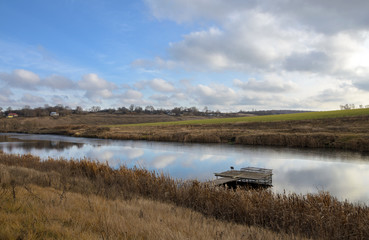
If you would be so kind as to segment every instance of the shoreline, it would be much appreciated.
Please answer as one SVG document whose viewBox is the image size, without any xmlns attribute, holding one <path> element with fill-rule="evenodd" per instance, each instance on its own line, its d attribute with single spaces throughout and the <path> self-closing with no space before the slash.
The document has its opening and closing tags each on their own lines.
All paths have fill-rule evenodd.
<svg viewBox="0 0 369 240">
<path fill-rule="evenodd" d="M 369 231 L 367 227 L 369 208 L 345 201 L 341 202 L 327 192 L 321 192 L 317 194 L 276 193 L 266 190 L 235 190 L 219 187 L 212 187 L 202 184 L 196 180 L 181 182 L 165 175 L 138 168 L 129 169 L 123 166 L 118 169 L 113 169 L 106 164 L 85 160 L 79 161 L 54 159 L 50 158 L 45 161 L 29 154 L 23 155 L 6 154 L 0 152 L 0 182 L 3 187 L 2 197 L 7 196 L 6 204 L 0 214 L 10 213 L 19 216 L 15 222 L 3 221 L 8 228 L 12 223 L 19 227 L 24 225 L 17 223 L 26 220 L 30 223 L 23 228 L 26 230 L 35 229 L 32 223 L 34 212 L 47 206 L 51 210 L 58 210 L 60 214 L 64 216 L 68 209 L 73 206 L 72 195 L 80 193 L 79 197 L 88 197 L 80 203 L 89 207 L 85 209 L 77 208 L 76 213 L 82 215 L 87 212 L 91 213 L 91 217 L 99 219 L 99 215 L 91 206 L 90 199 L 97 197 L 101 199 L 99 205 L 105 205 L 109 201 L 131 201 L 134 205 L 140 199 L 146 199 L 158 203 L 172 204 L 169 216 L 177 216 L 180 207 L 199 213 L 207 219 L 216 219 L 223 222 L 258 227 L 259 234 L 264 228 L 279 234 L 289 234 L 293 240 L 298 236 L 315 239 L 335 239 L 345 237 L 359 236 L 366 239 L 369 235 Z M 58 192 L 51 200 L 41 198 L 41 193 L 35 193 L 36 186 Z M 31 199 L 39 203 L 33 208 L 28 205 L 22 205 L 22 211 L 8 211 L 8 209 L 18 209 L 24 199 Z M 38 219 L 54 219 L 55 215 L 48 215 L 43 211 L 43 215 Z M 43 224 L 37 231 L 41 231 L 51 222 L 43 220 Z M 88 227 L 85 232 L 94 232 L 94 228 Z M 138 212 L 139 218 L 143 218 L 147 214 Z M 80 220 L 88 225 L 88 218 Z M 63 227 L 65 222 L 61 219 L 59 224 Z M 15 229 L 14 234 L 18 234 L 20 229 Z M 184 225 L 190 226 L 190 221 Z M 275 240 L 275 235 L 270 237 Z M 286 239 L 285 235 L 280 239 Z"/>
<path fill-rule="evenodd" d="M 78 137 L 97 138 L 119 140 L 138 140 L 172 142 L 193 143 L 218 143 L 263 146 L 271 146 L 301 148 L 314 148 L 348 150 L 358 152 L 369 152 L 369 116 L 357 116 L 353 117 L 347 117 L 320 119 L 304 120 L 277 121 L 273 122 L 247 122 L 214 124 L 152 125 L 118 125 L 114 126 L 87 124 L 79 124 L 59 125 L 57 120 L 54 121 L 54 125 L 45 126 L 37 122 L 40 119 L 22 119 L 2 120 L 4 124 L 0 124 L 0 132 L 7 133 L 50 134 Z M 6 125 L 6 123 L 13 123 L 14 126 L 1 127 Z"/>
</svg>

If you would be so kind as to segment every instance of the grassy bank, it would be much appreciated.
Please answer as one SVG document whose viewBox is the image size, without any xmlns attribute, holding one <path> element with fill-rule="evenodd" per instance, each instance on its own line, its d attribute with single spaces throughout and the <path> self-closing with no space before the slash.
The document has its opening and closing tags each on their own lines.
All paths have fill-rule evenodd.
<svg viewBox="0 0 369 240">
<path fill-rule="evenodd" d="M 258 116 L 244 117 L 226 118 L 204 119 L 191 120 L 175 121 L 161 122 L 143 123 L 116 125 L 107 125 L 107 127 L 113 127 L 142 126 L 150 126 L 181 125 L 214 124 L 240 123 L 265 122 L 287 121 L 310 120 L 318 119 L 337 118 L 350 117 L 365 116 L 369 116 L 369 108 L 364 109 L 342 110 L 331 111 L 313 112 L 274 115 Z"/>
<path fill-rule="evenodd" d="M 38 118 L 0 119 L 0 132 L 15 132 L 45 134 L 56 134 L 80 137 L 87 137 L 129 140 L 139 140 L 200 143 L 231 143 L 235 144 L 309 148 L 327 148 L 349 150 L 363 152 L 369 152 L 369 109 L 358 109 L 354 110 L 347 110 L 323 112 L 313 112 L 294 114 L 275 115 L 255 117 L 249 117 L 175 121 L 161 122 L 160 117 L 155 117 L 155 124 L 149 115 L 145 117 L 141 115 L 133 116 L 115 116 L 109 121 L 109 115 L 99 116 L 99 120 L 87 120 L 82 124 L 85 118 L 70 120 L 66 119 Z M 145 124 L 126 124 L 133 122 Z M 123 121 L 125 124 L 115 124 Z"/>
<path fill-rule="evenodd" d="M 32 229 L 37 229 L 33 236 L 43 236 L 54 238 L 61 236 L 66 238 L 75 234 L 88 238 L 93 235 L 105 239 L 113 238 L 134 239 L 151 239 L 147 234 L 152 231 L 160 238 L 178 239 L 191 238 L 200 238 L 198 231 L 209 232 L 211 239 L 234 239 L 233 231 L 225 230 L 229 227 L 246 231 L 245 239 L 283 239 L 304 237 L 318 239 L 369 239 L 369 208 L 365 206 L 358 206 L 351 203 L 338 201 L 327 193 L 303 195 L 289 194 L 275 194 L 269 191 L 256 191 L 232 190 L 211 187 L 195 181 L 176 181 L 167 176 L 142 169 L 128 169 L 124 167 L 115 170 L 106 165 L 86 160 L 76 161 L 56 160 L 50 159 L 41 163 L 40 159 L 29 155 L 19 156 L 0 153 L 0 177 L 2 188 L 0 192 L 2 226 L 3 236 L 8 237 L 15 232 L 27 234 Z M 174 217 L 164 221 L 165 216 L 152 209 L 164 207 L 164 213 Z M 123 209 L 124 204 L 133 209 L 131 219 L 128 209 Z M 66 235 L 60 235 L 60 229 L 66 229 Z M 146 202 L 153 213 L 143 206 Z M 242 239 L 242 235 L 235 235 L 237 239 Z M 253 226 L 251 230 L 245 226 Z M 159 231 L 156 227 L 163 227 Z M 225 229 L 219 227 L 225 225 Z M 176 232 L 180 235 L 172 235 Z M 252 233 L 253 228 L 257 231 Z M 75 223 L 72 219 L 77 219 Z"/>
</svg>

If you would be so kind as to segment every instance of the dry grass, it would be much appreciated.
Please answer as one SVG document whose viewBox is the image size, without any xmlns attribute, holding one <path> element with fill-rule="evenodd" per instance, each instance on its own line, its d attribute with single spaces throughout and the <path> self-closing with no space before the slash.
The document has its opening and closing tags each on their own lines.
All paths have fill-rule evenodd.
<svg viewBox="0 0 369 240">
<path fill-rule="evenodd" d="M 369 239 L 369 208 L 346 202 L 341 202 L 326 193 L 304 195 L 290 194 L 275 194 L 270 191 L 240 190 L 235 191 L 223 188 L 217 188 L 194 181 L 176 181 L 167 176 L 142 169 L 129 169 L 125 167 L 115 170 L 106 165 L 86 160 L 76 161 L 56 160 L 50 159 L 42 163 L 39 158 L 28 155 L 19 156 L 1 153 L 0 158 L 0 182 L 7 184 L 8 198 L 18 199 L 18 191 L 25 184 L 36 184 L 41 187 L 58 189 L 57 198 L 54 202 L 63 202 L 64 197 L 73 193 L 82 194 L 81 197 L 95 197 L 107 202 L 102 205 L 114 203 L 119 205 L 121 201 L 136 204 L 137 199 L 148 199 L 193 210 L 208 218 L 224 221 L 220 225 L 228 223 L 234 223 L 272 230 L 281 234 L 297 235 L 317 239 Z M 175 226 L 183 225 L 183 230 L 178 230 L 183 235 L 173 235 L 173 238 L 185 238 L 192 227 L 192 219 L 185 224 L 179 224 Z M 113 207 L 111 210 L 105 209 L 108 214 L 98 217 L 103 221 L 115 211 Z M 114 223 L 119 220 L 110 220 L 107 229 L 114 229 Z M 143 211 L 138 215 L 145 220 L 146 213 L 139 207 Z M 217 231 L 219 235 L 223 230 L 213 230 L 212 240 Z M 172 237 L 171 233 L 167 232 L 168 239 Z M 109 234 L 119 234 L 112 230 Z M 193 237 L 201 238 L 200 234 Z M 182 213 L 178 218 L 184 218 Z M 176 228 L 174 225 L 167 228 Z M 45 202 L 49 201 L 40 197 Z M 158 212 L 153 214 L 159 216 Z M 85 210 L 79 213 L 84 214 Z"/>
<path fill-rule="evenodd" d="M 166 122 L 192 120 L 206 119 L 210 117 L 198 116 L 171 116 L 164 114 L 152 115 L 154 114 L 119 114 L 97 113 L 89 113 L 87 114 L 77 114 L 69 115 L 57 118 L 49 117 L 28 117 L 26 118 L 22 117 L 10 119 L 4 118 L 0 118 L 0 131 L 4 132 L 9 131 L 42 131 L 42 130 L 54 128 L 62 126 L 100 126 L 106 125 L 127 124 L 145 123 Z"/>
<path fill-rule="evenodd" d="M 364 108 L 362 109 L 342 110 L 328 111 L 314 112 L 310 112 L 287 114 L 268 115 L 258 116 L 237 117 L 227 118 L 201 119 L 176 121 L 164 122 L 136 123 L 133 125 L 138 126 L 150 126 L 173 125 L 188 125 L 211 124 L 239 123 L 254 122 L 275 122 L 286 121 L 307 120 L 320 119 L 339 118 L 346 117 L 369 116 L 369 108 Z M 128 125 L 122 125 L 123 128 Z"/>
<path fill-rule="evenodd" d="M 178 119 L 183 120 L 194 117 L 178 117 L 163 115 L 125 115 L 103 114 L 75 115 L 54 119 L 49 117 L 37 118 L 0 119 L 0 132 L 13 132 L 57 134 L 79 137 L 110 138 L 109 139 L 162 141 L 179 142 L 216 143 L 230 143 L 249 145 L 259 145 L 272 146 L 343 149 L 364 152 L 369 152 L 369 122 L 368 109 L 358 109 L 360 110 L 340 111 L 271 116 L 240 118 L 228 119 L 217 119 L 196 121 L 191 124 L 181 121 L 174 125 L 170 123 L 166 124 L 161 123 L 155 126 L 145 125 L 119 125 L 115 126 L 111 124 L 173 121 Z M 313 119 L 308 120 L 297 120 L 304 117 Z M 314 119 L 313 118 L 327 117 L 323 119 Z M 255 118 L 259 120 L 253 122 Z"/>
<path fill-rule="evenodd" d="M 16 198 L 13 199 L 11 187 L 3 187 L 0 191 L 0 201 L 2 207 L 0 211 L 0 239 L 134 239 L 253 239 L 296 239 L 293 235 L 279 234 L 260 228 L 243 226 L 243 225 L 219 221 L 212 218 L 206 218 L 200 214 L 191 210 L 168 204 L 140 198 L 128 200 L 111 200 L 95 195 L 83 195 L 79 193 L 65 192 L 52 188 L 40 187 L 34 185 L 16 186 Z"/>
</svg>

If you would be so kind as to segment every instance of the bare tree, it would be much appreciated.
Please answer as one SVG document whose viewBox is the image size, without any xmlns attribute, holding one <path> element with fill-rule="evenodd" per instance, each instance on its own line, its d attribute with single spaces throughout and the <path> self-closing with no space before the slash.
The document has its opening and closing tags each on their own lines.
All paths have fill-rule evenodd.
<svg viewBox="0 0 369 240">
<path fill-rule="evenodd" d="M 132 103 L 129 107 L 130 112 L 133 112 L 135 108 L 135 105 L 133 104 Z"/>
<path fill-rule="evenodd" d="M 153 113 L 155 110 L 153 106 L 146 106 L 145 108 L 145 112 L 148 113 Z"/>
<path fill-rule="evenodd" d="M 101 107 L 99 106 L 92 106 L 90 110 L 92 112 L 97 112 L 101 110 Z"/>
<path fill-rule="evenodd" d="M 83 108 L 81 106 L 77 106 L 75 110 L 76 113 L 79 114 L 83 112 Z"/>
</svg>

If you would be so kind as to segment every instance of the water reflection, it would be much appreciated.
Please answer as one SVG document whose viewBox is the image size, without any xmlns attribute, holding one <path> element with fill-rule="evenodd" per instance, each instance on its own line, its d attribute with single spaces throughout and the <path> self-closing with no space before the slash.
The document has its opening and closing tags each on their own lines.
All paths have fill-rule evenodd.
<svg viewBox="0 0 369 240">
<path fill-rule="evenodd" d="M 369 156 L 350 152 L 319 150 L 310 150 L 279 148 L 253 147 L 232 145 L 196 144 L 163 143 L 157 142 L 127 141 L 75 138 L 59 136 L 44 135 L 0 134 L 0 149 L 9 153 L 31 153 L 42 158 L 52 157 L 57 158 L 61 157 L 68 158 L 88 158 L 103 162 L 108 162 L 110 166 L 117 167 L 124 165 L 131 167 L 136 166 L 158 170 L 177 178 L 205 180 L 213 179 L 213 173 L 226 170 L 233 165 L 236 169 L 249 166 L 273 169 L 273 191 L 282 192 L 313 193 L 321 190 L 328 191 L 341 200 L 347 199 L 351 201 L 369 203 L 369 190 L 366 186 L 369 182 Z"/>
<path fill-rule="evenodd" d="M 19 136 L 0 135 L 0 150 L 4 150 L 5 149 L 10 152 L 17 149 L 21 148 L 27 151 L 31 151 L 34 149 L 45 150 L 46 152 L 51 149 L 61 151 L 63 151 L 74 146 L 78 148 L 82 148 L 84 144 L 82 143 L 65 142 L 57 140 L 43 140 L 21 139 L 17 137 Z"/>
</svg>

